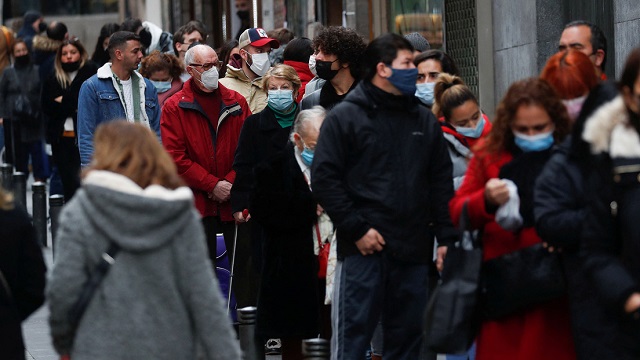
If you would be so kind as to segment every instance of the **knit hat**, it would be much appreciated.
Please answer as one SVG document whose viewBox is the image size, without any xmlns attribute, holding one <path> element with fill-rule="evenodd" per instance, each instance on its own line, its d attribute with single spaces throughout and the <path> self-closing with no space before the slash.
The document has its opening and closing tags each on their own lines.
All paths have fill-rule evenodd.
<svg viewBox="0 0 640 360">
<path fill-rule="evenodd" d="M 431 49 L 430 45 L 426 38 L 419 33 L 417 32 L 407 34 L 403 36 L 409 41 L 416 51 L 422 52 Z"/>
<path fill-rule="evenodd" d="M 261 47 L 271 43 L 272 50 L 280 47 L 278 40 L 268 37 L 266 31 L 261 28 L 249 28 L 242 33 L 239 38 L 239 48 L 241 49 L 249 45 L 257 47 Z"/>
</svg>

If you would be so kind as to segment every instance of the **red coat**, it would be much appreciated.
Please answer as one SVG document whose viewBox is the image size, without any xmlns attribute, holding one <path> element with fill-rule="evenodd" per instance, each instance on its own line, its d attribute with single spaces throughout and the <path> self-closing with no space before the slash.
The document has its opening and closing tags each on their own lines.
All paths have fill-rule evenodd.
<svg viewBox="0 0 640 360">
<path fill-rule="evenodd" d="M 484 322 L 477 340 L 477 360 L 527 360 L 552 359 L 557 360 L 576 359 L 570 327 L 569 311 L 566 299 L 560 299 L 537 306 L 499 321 L 488 321 Z M 485 228 L 482 237 L 484 257 L 485 261 L 536 243 L 541 241 L 534 228 L 525 228 L 516 233 L 504 230 L 495 221 L 495 215 L 487 212 L 485 206 L 484 190 L 486 182 L 492 178 L 497 178 L 501 167 L 513 159 L 510 153 L 489 154 L 483 150 L 478 150 L 470 162 L 464 181 L 449 204 L 452 218 L 455 223 L 459 220 L 464 202 L 468 200 L 468 211 L 473 228 Z"/>
<path fill-rule="evenodd" d="M 235 173 L 232 166 L 240 132 L 245 119 L 251 113 L 245 99 L 239 93 L 227 89 L 220 83 L 214 98 L 220 102 L 220 112 L 212 119 L 206 116 L 201 106 L 195 101 L 191 85 L 192 79 L 188 79 L 181 90 L 165 101 L 161 117 L 161 135 L 164 146 L 175 162 L 179 173 L 194 193 L 195 204 L 202 216 L 220 216 L 222 221 L 232 221 L 233 218 L 229 201 L 220 204 L 208 198 L 208 194 L 213 190 L 218 181 L 223 179 L 233 183 L 235 179 Z M 217 128 L 211 125 L 216 122 Z"/>
</svg>

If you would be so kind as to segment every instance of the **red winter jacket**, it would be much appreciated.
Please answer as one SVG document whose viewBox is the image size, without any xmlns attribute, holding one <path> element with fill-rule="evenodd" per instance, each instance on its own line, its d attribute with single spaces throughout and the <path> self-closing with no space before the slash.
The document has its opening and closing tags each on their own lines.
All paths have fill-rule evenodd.
<svg viewBox="0 0 640 360">
<path fill-rule="evenodd" d="M 175 161 L 179 173 L 194 193 L 195 204 L 202 216 L 220 216 L 222 221 L 232 221 L 233 218 L 229 201 L 220 204 L 208 198 L 208 194 L 212 191 L 219 180 L 235 181 L 235 173 L 232 166 L 240 132 L 245 119 L 251 113 L 244 97 L 220 84 L 214 98 L 220 102 L 220 112 L 214 120 L 218 127 L 213 126 L 210 118 L 195 100 L 191 86 L 192 79 L 188 79 L 181 90 L 165 101 L 161 117 L 161 132 L 163 145 Z"/>
</svg>

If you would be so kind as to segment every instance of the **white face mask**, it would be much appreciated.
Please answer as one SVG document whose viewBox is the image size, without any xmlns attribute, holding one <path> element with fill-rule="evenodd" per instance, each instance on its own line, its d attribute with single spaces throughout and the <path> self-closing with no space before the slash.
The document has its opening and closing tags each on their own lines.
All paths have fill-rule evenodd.
<svg viewBox="0 0 640 360">
<path fill-rule="evenodd" d="M 212 68 L 200 74 L 201 79 L 199 80 L 207 90 L 214 90 L 218 88 L 218 82 L 219 74 L 217 68 L 213 67 Z"/>
<path fill-rule="evenodd" d="M 572 121 L 575 121 L 578 117 L 580 113 L 584 103 L 588 95 L 584 95 L 584 96 L 572 99 L 566 100 L 562 100 L 562 101 L 566 108 L 569 116 Z"/>
<path fill-rule="evenodd" d="M 315 54 L 312 54 L 309 58 L 308 65 L 311 72 L 314 76 L 317 76 L 316 67 L 316 58 Z"/>
<path fill-rule="evenodd" d="M 252 59 L 252 63 L 249 67 L 254 73 L 260 77 L 266 74 L 271 65 L 268 53 L 260 53 L 256 54 L 249 54 Z"/>
</svg>

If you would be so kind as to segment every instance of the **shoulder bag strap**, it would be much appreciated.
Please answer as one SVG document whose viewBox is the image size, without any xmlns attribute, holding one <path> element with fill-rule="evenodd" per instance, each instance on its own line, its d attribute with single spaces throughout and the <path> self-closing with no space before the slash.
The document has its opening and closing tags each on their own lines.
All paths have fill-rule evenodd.
<svg viewBox="0 0 640 360">
<path fill-rule="evenodd" d="M 9 300 L 13 298 L 11 289 L 2 271 L 0 269 L 0 287 L 4 288 L 5 291 L 8 296 Z"/>
<path fill-rule="evenodd" d="M 92 298 L 94 294 L 111 267 L 115 262 L 115 255 L 120 251 L 120 246 L 112 242 L 107 251 L 102 254 L 99 262 L 84 285 L 79 296 L 73 306 L 70 310 L 68 315 L 70 323 L 74 328 L 77 327 Z"/>
</svg>

